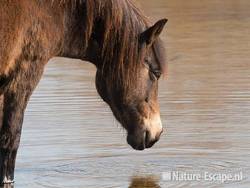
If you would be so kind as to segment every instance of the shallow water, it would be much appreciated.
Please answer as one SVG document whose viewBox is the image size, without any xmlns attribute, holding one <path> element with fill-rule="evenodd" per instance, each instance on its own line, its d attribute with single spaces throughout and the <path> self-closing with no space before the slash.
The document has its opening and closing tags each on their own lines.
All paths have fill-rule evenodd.
<svg viewBox="0 0 250 188">
<path fill-rule="evenodd" d="M 62 59 L 54 59 L 48 65 L 44 76 L 33 96 L 28 106 L 25 118 L 21 144 L 17 160 L 15 188 L 50 188 L 120 187 L 132 188 L 145 187 L 155 188 L 178 187 L 250 187 L 250 181 L 250 57 L 250 0 L 229 0 L 225 1 L 215 0 L 206 1 L 194 0 L 140 0 L 141 5 L 145 12 L 154 20 L 165 17 L 169 18 L 169 22 L 163 36 L 168 51 L 169 67 L 168 80 L 161 80 L 159 97 L 161 106 L 161 113 L 165 131 L 160 140 L 153 148 L 142 152 L 133 151 L 126 143 L 126 133 L 115 121 L 107 105 L 102 102 L 95 89 L 94 80 L 95 68 L 90 64 Z M 202 173 L 206 172 L 217 173 L 235 173 L 242 170 L 244 177 L 242 181 L 221 183 L 217 181 L 167 181 L 161 176 L 171 171 L 190 172 Z"/>
</svg>

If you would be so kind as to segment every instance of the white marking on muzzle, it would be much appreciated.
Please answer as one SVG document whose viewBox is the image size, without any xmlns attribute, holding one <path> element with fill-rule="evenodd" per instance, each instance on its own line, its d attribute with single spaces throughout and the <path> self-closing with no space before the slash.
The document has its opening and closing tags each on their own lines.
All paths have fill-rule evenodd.
<svg viewBox="0 0 250 188">
<path fill-rule="evenodd" d="M 148 131 L 149 131 L 151 136 L 154 138 L 162 132 L 162 124 L 161 120 L 160 115 L 159 113 L 157 113 L 153 114 L 150 118 L 144 120 L 144 122 Z"/>
</svg>

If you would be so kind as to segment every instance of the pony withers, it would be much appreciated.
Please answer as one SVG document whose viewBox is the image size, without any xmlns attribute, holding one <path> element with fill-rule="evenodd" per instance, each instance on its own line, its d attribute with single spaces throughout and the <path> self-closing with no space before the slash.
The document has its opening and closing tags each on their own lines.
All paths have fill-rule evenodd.
<svg viewBox="0 0 250 188">
<path fill-rule="evenodd" d="M 28 100 L 43 74 L 44 67 L 51 58 L 57 56 L 80 59 L 93 63 L 97 67 L 96 78 L 96 88 L 101 97 L 110 107 L 115 117 L 127 131 L 127 141 L 135 150 L 142 150 L 150 147 L 159 140 L 162 130 L 157 94 L 158 90 L 158 80 L 167 70 L 164 48 L 159 36 L 168 20 L 163 19 L 151 25 L 142 13 L 131 0 L 42 0 L 9 0 L 0 2 L 0 110 L 0 183 L 13 183 L 15 161 L 20 139 L 24 113 Z"/>
</svg>

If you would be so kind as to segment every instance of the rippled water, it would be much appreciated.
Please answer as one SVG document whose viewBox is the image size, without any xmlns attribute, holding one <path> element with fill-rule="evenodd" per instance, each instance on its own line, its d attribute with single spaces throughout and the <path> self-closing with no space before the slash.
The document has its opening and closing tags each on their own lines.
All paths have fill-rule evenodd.
<svg viewBox="0 0 250 188">
<path fill-rule="evenodd" d="M 43 79 L 34 94 L 29 104 L 25 118 L 21 146 L 18 154 L 15 183 L 15 188 L 55 188 L 59 187 L 72 188 L 94 187 L 98 188 L 115 187 L 148 187 L 152 188 L 181 187 L 250 187 L 250 181 L 250 52 L 250 0 L 229 0 L 225 1 L 215 0 L 206 1 L 194 0 L 140 0 L 143 9 L 154 20 L 165 17 L 169 18 L 169 23 L 163 35 L 168 50 L 169 68 L 168 80 L 161 80 L 160 97 L 161 111 L 165 132 L 154 148 L 141 152 L 134 151 L 126 143 L 126 133 L 115 121 L 107 105 L 102 102 L 95 89 L 94 82 L 95 69 L 92 65 L 81 62 L 75 62 L 64 59 L 54 59 L 48 65 Z M 223 183 L 206 181 L 163 181 L 162 174 L 172 170 L 184 172 L 230 172 L 243 171 L 244 181 Z"/>
</svg>

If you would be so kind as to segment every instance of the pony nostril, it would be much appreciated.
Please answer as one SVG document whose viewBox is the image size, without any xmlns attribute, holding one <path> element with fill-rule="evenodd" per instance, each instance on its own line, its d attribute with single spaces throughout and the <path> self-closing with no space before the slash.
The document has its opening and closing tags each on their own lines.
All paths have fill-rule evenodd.
<svg viewBox="0 0 250 188">
<path fill-rule="evenodd" d="M 162 131 L 158 133 L 155 137 L 156 138 L 152 138 L 150 132 L 151 131 L 146 131 L 145 138 L 145 140 L 146 148 L 150 148 L 151 147 L 158 141 L 159 141 L 161 133 L 162 133 Z"/>
<path fill-rule="evenodd" d="M 147 131 L 145 133 L 145 140 L 146 146 L 148 146 L 150 142 L 150 133 L 151 132 Z"/>
<path fill-rule="evenodd" d="M 163 128 L 160 133 L 159 132 L 157 136 L 156 137 L 157 142 L 159 140 L 162 133 L 163 133 Z"/>
</svg>

